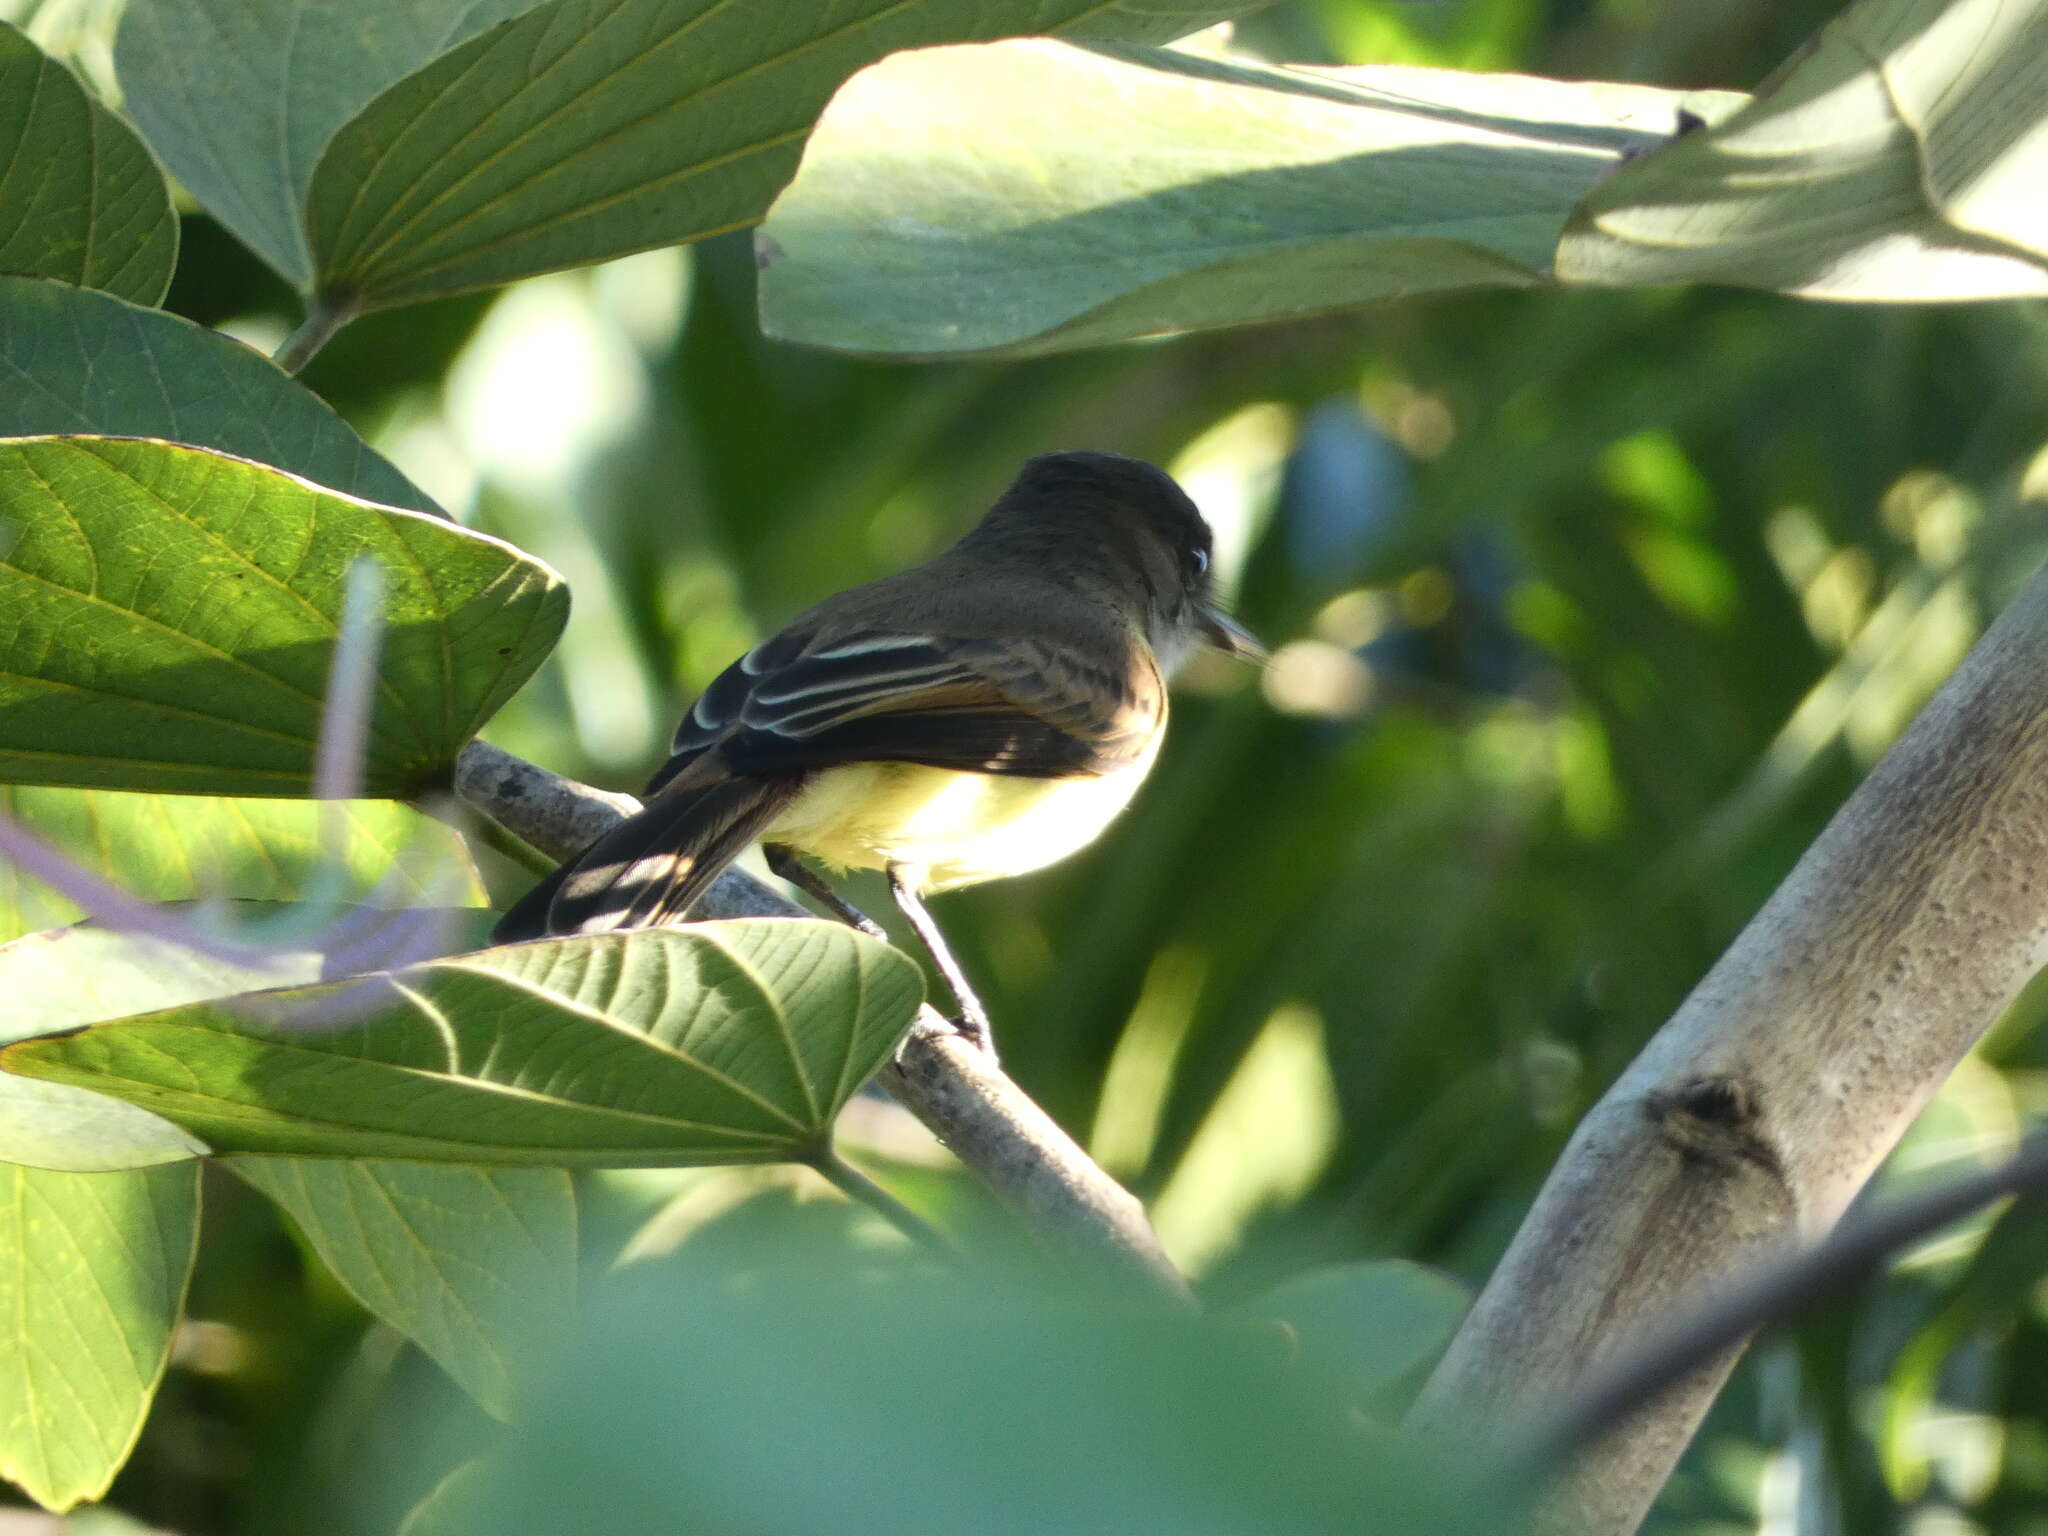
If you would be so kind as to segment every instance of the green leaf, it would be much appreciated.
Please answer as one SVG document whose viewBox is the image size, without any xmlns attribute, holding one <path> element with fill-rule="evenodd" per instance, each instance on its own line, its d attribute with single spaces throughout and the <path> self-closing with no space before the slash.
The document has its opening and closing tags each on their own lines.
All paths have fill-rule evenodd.
<svg viewBox="0 0 2048 1536">
<path fill-rule="evenodd" d="M 586 1325 L 553 1352 L 500 1444 L 447 1478 L 406 1528 L 423 1536 L 493 1536 L 513 1530 L 576 1536 L 615 1532 L 832 1532 L 836 1536 L 1020 1536 L 1059 1531 L 1174 1533 L 1272 1532 L 1295 1536 L 1510 1536 L 1526 1530 L 1481 1435 L 1401 1436 L 1356 1423 L 1343 1396 L 1252 1329 L 1183 1312 L 1098 1305 L 1069 1286 L 1020 1283 L 1002 1270 L 959 1285 L 907 1258 L 863 1261 L 853 1276 L 844 1243 L 802 1245 L 770 1226 L 740 1254 L 680 1252 L 670 1263 L 592 1296 Z M 415 1419 L 413 1486 L 437 1469 L 430 1423 Z M 688 1326 L 648 1326 L 678 1294 L 689 1297 Z"/>
<path fill-rule="evenodd" d="M 1361 1399 L 1378 1398 L 1431 1362 L 1447 1343 L 1470 1305 L 1470 1293 L 1452 1277 L 1407 1261 L 1385 1260 L 1330 1265 L 1305 1272 L 1276 1285 L 1240 1309 L 1245 1315 L 1286 1322 L 1298 1338 L 1300 1357 L 1338 1378 Z"/>
<path fill-rule="evenodd" d="M 217 897 L 286 901 L 319 895 L 345 901 L 360 898 L 381 885 L 379 900 L 400 904 L 447 901 L 483 904 L 487 897 L 458 832 L 405 806 L 371 800 L 322 805 L 299 801 L 152 795 L 0 786 L 0 811 L 53 844 L 66 856 L 147 900 L 178 901 Z M 78 921 L 80 908 L 0 861 L 0 941 Z M 337 817 L 343 840 L 339 864 L 325 860 L 320 836 L 323 817 Z"/>
<path fill-rule="evenodd" d="M 1575 203 L 1600 177 L 1674 127 L 1684 95 L 1675 91 L 1419 68 L 1283 69 L 1154 50 L 1081 48 L 1035 39 L 896 55 L 851 80 L 826 110 L 796 178 L 762 229 L 762 325 L 773 336 L 844 349 L 886 353 L 1041 352 L 1175 331 L 1300 316 L 1383 298 L 1458 287 L 1531 285 L 1547 278 L 1556 241 Z"/>
<path fill-rule="evenodd" d="M 1873 1436 L 1893 1492 L 1902 1503 L 1921 1499 L 1931 1478 L 1935 1449 L 1927 1443 L 1925 1420 L 1941 1411 L 1938 1398 L 1945 1370 L 1950 1370 L 1975 1333 L 2007 1328 L 2015 1314 L 2039 1310 L 2039 1281 L 2048 1270 L 2048 1197 L 2037 1191 L 2023 1195 L 1997 1216 L 1982 1245 L 1959 1276 L 1937 1294 L 1933 1311 L 1898 1349 L 1884 1381 L 1881 1420 Z"/>
<path fill-rule="evenodd" d="M 490 1170 L 397 1163 L 302 1162 L 271 1158 L 236 1161 L 236 1170 L 288 1209 L 321 1256 L 368 1309 L 416 1341 L 493 1411 L 502 1411 L 522 1342 L 559 1327 L 574 1299 L 576 1215 L 569 1178 L 559 1169 Z M 143 1010 L 323 978 L 335 963 L 318 942 L 337 932 L 334 922 L 368 915 L 360 907 L 311 911 L 324 926 L 290 936 L 281 926 L 305 910 L 277 903 L 238 903 L 231 915 L 238 933 L 264 928 L 279 944 L 262 965 L 237 964 L 139 936 L 84 925 L 0 946 L 0 988 L 11 1001 L 0 1034 L 7 1041 Z M 104 1166 L 130 1166 L 204 1153 L 206 1147 L 144 1109 L 83 1089 L 0 1073 L 0 1157 L 41 1167 L 87 1164 L 96 1155 Z M 494 914 L 465 908 L 390 912 L 393 922 L 441 925 L 451 953 L 483 940 Z M 125 1147 L 136 1161 L 118 1163 Z"/>
<path fill-rule="evenodd" d="M 0 437 L 76 434 L 158 438 L 217 450 L 283 469 L 352 496 L 422 511 L 438 511 L 433 502 L 358 437 L 323 401 L 248 347 L 175 316 L 54 282 L 0 276 Z"/>
<path fill-rule="evenodd" d="M 1930 5 L 1923 0 L 1897 0 L 1850 11 L 1840 25 L 1870 53 L 1882 53 L 1884 74 L 1901 115 L 1918 140 L 1930 197 L 1954 228 L 2020 249 L 2038 260 L 2048 261 L 2048 201 L 2041 192 L 2048 175 L 2048 109 L 2043 106 L 2042 80 L 2048 73 L 2048 0 L 1964 0 L 1960 4 Z"/>
<path fill-rule="evenodd" d="M 0 441 L 0 521 L 13 537 L 0 563 L 0 740 L 0 776 L 18 783 L 256 795 L 307 794 L 347 567 L 362 555 L 379 560 L 387 576 L 379 677 L 364 772 L 368 795 L 406 797 L 443 782 L 460 747 L 542 660 L 566 617 L 567 597 L 552 571 L 498 541 L 425 515 L 366 504 L 256 464 L 193 448 L 148 441 L 55 437 Z"/>
<path fill-rule="evenodd" d="M 0 1316 L 8 1320 L 0 1335 L 0 1472 L 48 1508 L 61 1510 L 104 1493 L 134 1444 L 165 1366 L 195 1254 L 199 1207 L 198 1165 L 113 1173 L 57 1173 L 0 1165 Z"/>
<path fill-rule="evenodd" d="M 372 0 L 266 0 L 254 5 L 230 0 L 130 0 L 120 24 L 113 55 L 127 110 L 157 152 L 196 199 L 296 287 L 310 287 L 313 269 L 299 217 L 314 161 L 334 132 L 386 87 L 464 39 L 533 5 L 534 0 L 449 0 L 431 5 Z"/>
<path fill-rule="evenodd" d="M 225 1152 L 565 1166 L 652 1166 L 804 1160 L 814 1156 L 841 1104 L 885 1059 L 921 1000 L 921 974 L 905 955 L 837 925 L 811 921 L 757 920 L 519 944 L 350 981 L 193 1005 L 10 1046 L 0 1057 L 6 1070 L 110 1093 L 164 1115 Z M 359 1024 L 293 1032 L 291 1019 L 311 1008 L 322 1018 L 356 1009 Z"/>
<path fill-rule="evenodd" d="M 1709 280 L 1819 297 L 1892 302 L 2048 295 L 2048 118 L 2040 83 L 2048 73 L 2048 0 L 1865 0 L 1825 29 L 1816 48 L 1745 109 L 1628 166 L 1590 195 L 1560 247 L 1558 272 L 1568 280 L 1605 285 Z"/>
<path fill-rule="evenodd" d="M 0 271 L 32 274 L 106 290 L 147 305 L 160 302 L 168 287 L 177 251 L 177 226 L 164 177 L 147 150 L 120 119 L 89 95 L 67 68 L 46 56 L 16 27 L 0 21 Z"/>
<path fill-rule="evenodd" d="M 519 1366 L 570 1322 L 575 1302 L 577 1273 L 576 1210 L 572 1179 L 563 1169 L 467 1167 L 399 1162 L 236 1158 L 235 1171 L 285 1208 L 329 1268 L 368 1310 L 412 1339 L 488 1410 L 502 1417 L 508 1412 Z"/>
<path fill-rule="evenodd" d="M 180 914 L 190 923 L 211 923 L 225 936 L 270 947 L 262 961 L 235 962 L 167 941 L 87 924 L 31 935 L 0 946 L 0 992 L 10 1003 L 0 1022 L 0 1043 L 152 1010 L 254 990 L 322 980 L 337 973 L 325 946 L 343 941 L 342 963 L 356 970 L 374 964 L 377 945 L 438 935 L 447 954 L 485 942 L 493 914 L 475 909 L 373 909 L 315 904 L 237 903 L 227 910 L 194 908 Z M 207 1147 L 170 1123 L 117 1099 L 77 1088 L 0 1074 L 0 1161 L 53 1170 L 86 1172 L 143 1167 L 205 1154 Z"/>
<path fill-rule="evenodd" d="M 162 1118 L 101 1094 L 62 1085 L 7 1077 L 0 1086 L 0 1163 L 44 1171 L 103 1172 L 147 1168 L 203 1156 L 209 1148 Z"/>
<path fill-rule="evenodd" d="M 754 222 L 795 170 L 804 137 L 839 81 L 895 49 L 1048 30 L 1159 42 L 1256 5 L 1108 6 L 1097 0 L 856 0 L 839 6 L 739 6 L 719 0 L 550 0 L 472 39 L 392 86 L 337 132 L 313 170 L 305 214 L 321 291 L 378 306 L 413 301 L 705 236 Z"/>
</svg>

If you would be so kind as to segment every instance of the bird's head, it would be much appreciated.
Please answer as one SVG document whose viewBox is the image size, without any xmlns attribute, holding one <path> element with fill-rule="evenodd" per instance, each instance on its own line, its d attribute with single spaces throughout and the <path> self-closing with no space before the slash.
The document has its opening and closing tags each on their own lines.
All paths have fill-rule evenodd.
<svg viewBox="0 0 2048 1536">
<path fill-rule="evenodd" d="M 1142 604 L 1152 647 L 1168 665 L 1199 643 L 1248 659 L 1262 660 L 1266 653 L 1259 640 L 1217 605 L 1213 587 L 1211 530 L 1192 500 L 1170 475 L 1145 461 L 1103 452 L 1065 451 L 1030 458 L 983 522 L 1005 538 L 1028 538 L 1080 579 L 1108 581 Z"/>
</svg>

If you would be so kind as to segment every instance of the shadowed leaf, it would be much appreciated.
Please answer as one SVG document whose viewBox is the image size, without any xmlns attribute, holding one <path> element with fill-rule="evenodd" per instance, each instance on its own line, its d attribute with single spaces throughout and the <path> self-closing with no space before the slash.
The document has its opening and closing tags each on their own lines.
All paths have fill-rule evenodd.
<svg viewBox="0 0 2048 1536">
<path fill-rule="evenodd" d="M 738 6 L 715 0 L 551 0 L 462 44 L 392 86 L 337 132 L 315 166 L 305 201 L 319 289 L 378 305 L 407 302 L 701 237 L 754 222 L 795 170 L 804 138 L 835 87 L 855 71 L 896 49 L 1041 31 L 1161 42 L 1259 5 L 1214 3 L 1120 6 L 1093 0 L 859 0 L 839 6 Z"/>
<path fill-rule="evenodd" d="M 283 1206 L 330 1269 L 368 1310 L 413 1340 L 489 1410 L 502 1416 L 508 1411 L 518 1363 L 530 1353 L 533 1341 L 567 1326 L 576 1297 L 576 1203 L 570 1175 L 562 1169 L 465 1167 L 404 1162 L 236 1157 L 231 1164 L 245 1179 Z"/>
<path fill-rule="evenodd" d="M 431 6 L 388 0 L 267 0 L 255 5 L 228 0 L 131 0 L 122 15 L 114 61 L 130 115 L 191 194 L 283 276 L 302 289 L 311 283 L 312 266 L 299 216 L 314 162 L 334 131 L 394 81 L 477 32 L 533 5 L 535 0 L 456 0 Z"/>
<path fill-rule="evenodd" d="M 438 511 L 430 499 L 360 439 L 325 402 L 243 344 L 164 312 L 142 308 L 99 293 L 35 279 L 0 277 L 0 437 L 76 434 L 156 438 L 208 448 L 283 469 L 354 497 L 422 511 Z"/>
<path fill-rule="evenodd" d="M 162 172 L 130 128 L 86 92 L 67 68 L 44 55 L 20 30 L 0 20 L 0 272 L 25 273 L 104 290 L 147 305 L 162 300 L 177 257 L 177 225 Z"/>
</svg>

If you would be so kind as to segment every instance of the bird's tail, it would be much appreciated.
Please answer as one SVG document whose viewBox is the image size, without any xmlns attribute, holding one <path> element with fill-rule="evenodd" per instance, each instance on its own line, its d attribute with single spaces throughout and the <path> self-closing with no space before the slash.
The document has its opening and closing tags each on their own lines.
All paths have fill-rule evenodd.
<svg viewBox="0 0 2048 1536">
<path fill-rule="evenodd" d="M 687 772 L 663 787 L 640 812 L 613 828 L 525 895 L 497 923 L 493 943 L 678 923 L 725 867 L 766 830 L 802 787 L 803 775 L 734 777 L 714 763 L 703 763 L 704 773 Z"/>
</svg>

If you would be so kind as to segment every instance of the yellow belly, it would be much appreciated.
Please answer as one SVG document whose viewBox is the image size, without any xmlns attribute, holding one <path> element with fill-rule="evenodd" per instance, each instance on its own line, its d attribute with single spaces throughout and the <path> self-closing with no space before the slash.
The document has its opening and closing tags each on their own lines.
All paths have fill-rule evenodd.
<svg viewBox="0 0 2048 1536">
<path fill-rule="evenodd" d="M 943 890 L 1045 867 L 1091 843 L 1132 797 L 1152 763 L 1152 751 L 1129 767 L 1107 776 L 1053 780 L 979 774 L 900 763 L 854 763 L 820 772 L 764 835 L 763 841 L 788 845 L 844 868 L 883 868 L 894 863 L 923 869 L 920 890 Z"/>
</svg>

